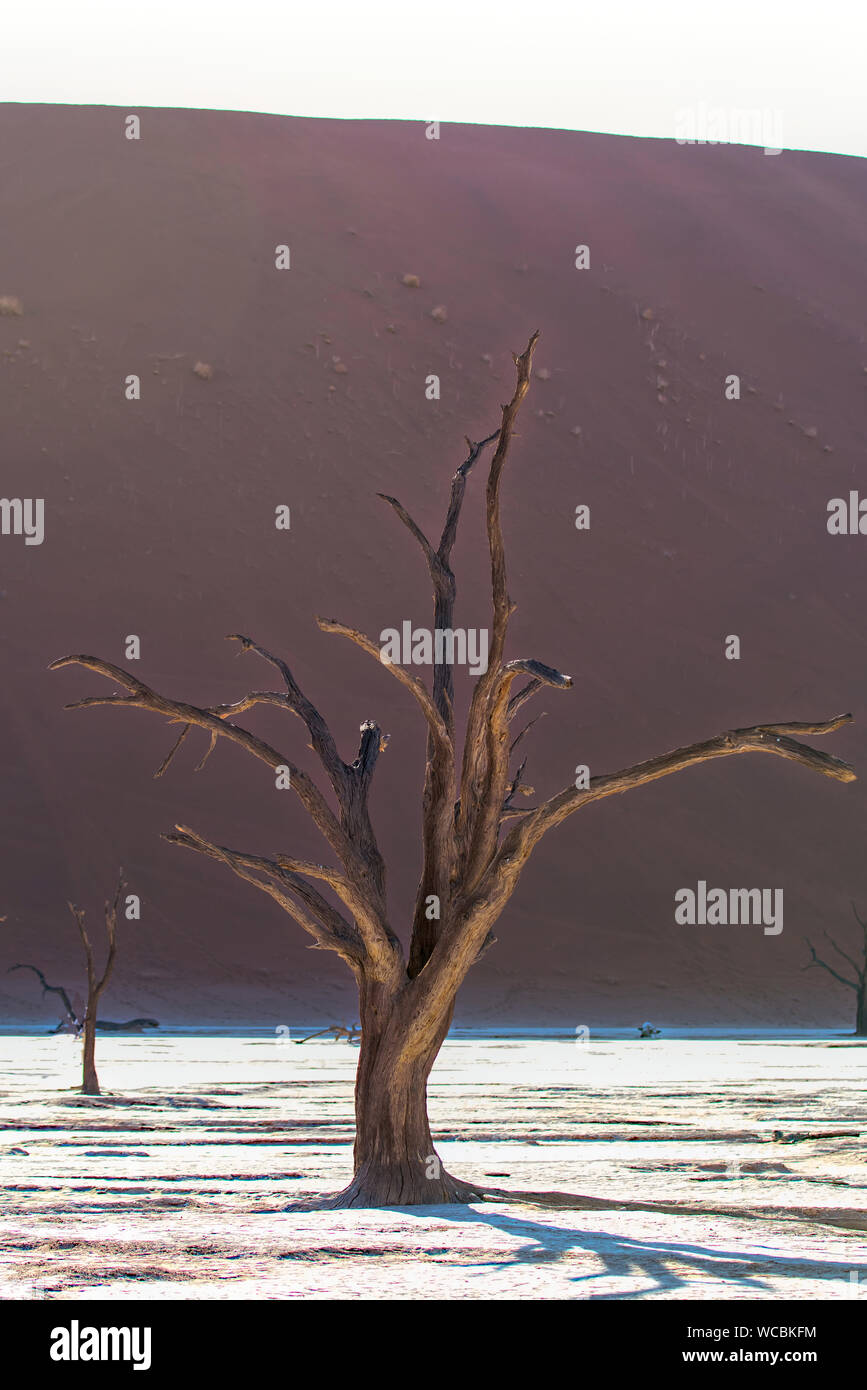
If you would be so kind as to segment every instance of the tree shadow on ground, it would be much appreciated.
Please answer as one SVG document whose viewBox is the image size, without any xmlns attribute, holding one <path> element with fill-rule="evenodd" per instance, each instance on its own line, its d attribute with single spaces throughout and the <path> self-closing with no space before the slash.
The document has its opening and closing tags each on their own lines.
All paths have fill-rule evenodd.
<svg viewBox="0 0 867 1390">
<path fill-rule="evenodd" d="M 867 1266 L 855 1260 L 826 1259 L 790 1256 L 783 1252 L 736 1250 L 685 1241 L 624 1236 L 609 1230 L 575 1229 L 497 1210 L 491 1204 L 526 1203 L 561 1211 L 633 1212 L 643 1216 L 670 1215 L 756 1222 L 819 1223 L 853 1230 L 840 1212 L 804 1212 L 773 1208 L 763 1210 L 657 1202 L 622 1202 L 558 1192 L 538 1193 L 486 1189 L 486 1202 L 474 1204 L 390 1207 L 377 1210 L 423 1219 L 488 1226 L 525 1242 L 495 1258 L 470 1263 L 481 1272 L 555 1264 L 575 1251 L 596 1257 L 600 1265 L 591 1272 L 568 1276 L 570 1282 L 582 1287 L 578 1297 L 597 1300 L 634 1300 L 660 1294 L 680 1295 L 700 1281 L 729 1284 L 749 1297 L 779 1298 L 781 1280 L 819 1279 L 828 1284 L 828 1297 L 857 1297 L 859 1285 L 850 1278 L 854 1269 L 863 1289 L 867 1275 Z M 593 1286 L 609 1278 L 640 1278 L 650 1285 L 623 1293 L 593 1292 Z M 310 1194 L 287 1205 L 283 1211 L 327 1210 L 322 1196 Z M 850 1213 L 860 1224 L 865 1214 Z"/>
<path fill-rule="evenodd" d="M 579 1230 L 507 1214 L 481 1206 L 434 1209 L 454 1221 L 482 1224 L 528 1241 L 509 1256 L 482 1262 L 481 1268 L 501 1269 L 556 1263 L 574 1250 L 598 1257 L 601 1266 L 590 1273 L 570 1276 L 570 1282 L 583 1286 L 581 1298 L 625 1300 L 638 1299 L 655 1294 L 684 1292 L 696 1279 L 735 1284 L 736 1288 L 755 1297 L 780 1297 L 779 1280 L 824 1279 L 840 1291 L 840 1296 L 853 1296 L 850 1271 L 857 1269 L 863 1282 L 867 1267 L 848 1261 L 813 1259 L 763 1251 L 732 1250 L 678 1240 L 631 1237 L 604 1230 Z M 593 1285 L 612 1277 L 649 1279 L 651 1286 L 622 1293 L 592 1293 Z M 634 1209 L 652 1215 L 653 1211 L 635 1204 Z M 738 1213 L 719 1213 L 731 1220 Z M 698 1215 L 694 1210 L 680 1215 Z"/>
</svg>

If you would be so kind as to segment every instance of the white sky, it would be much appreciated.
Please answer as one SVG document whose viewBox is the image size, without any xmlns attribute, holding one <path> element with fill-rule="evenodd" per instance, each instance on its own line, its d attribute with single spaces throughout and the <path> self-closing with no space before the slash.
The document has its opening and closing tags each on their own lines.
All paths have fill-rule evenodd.
<svg viewBox="0 0 867 1390">
<path fill-rule="evenodd" d="M 781 123 L 783 146 L 867 155 L 867 5 L 864 0 L 559 0 L 353 0 L 46 0 L 8 0 L 0 27 L 0 101 L 237 109 L 296 115 L 545 126 L 672 138 L 681 108 L 705 106 L 766 111 Z"/>
</svg>

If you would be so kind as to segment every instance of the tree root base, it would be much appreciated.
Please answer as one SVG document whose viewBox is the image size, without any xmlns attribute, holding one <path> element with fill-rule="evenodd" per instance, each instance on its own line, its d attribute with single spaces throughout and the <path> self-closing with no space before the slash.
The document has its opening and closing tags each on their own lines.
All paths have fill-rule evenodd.
<svg viewBox="0 0 867 1390">
<path fill-rule="evenodd" d="M 325 1204 L 328 1209 L 367 1209 L 454 1204 L 464 1205 L 485 1200 L 484 1192 L 480 1188 L 456 1178 L 442 1170 L 437 1178 L 428 1178 L 423 1171 L 409 1171 L 405 1166 L 373 1170 L 359 1171 L 348 1186 Z"/>
</svg>

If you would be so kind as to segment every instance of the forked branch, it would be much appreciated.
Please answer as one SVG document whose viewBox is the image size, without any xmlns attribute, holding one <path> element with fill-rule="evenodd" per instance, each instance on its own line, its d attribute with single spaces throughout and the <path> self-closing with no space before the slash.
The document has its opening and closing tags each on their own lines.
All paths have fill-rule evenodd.
<svg viewBox="0 0 867 1390">
<path fill-rule="evenodd" d="M 516 837 L 515 848 L 529 850 L 545 832 L 585 805 L 608 796 L 618 794 L 701 762 L 748 752 L 767 752 L 799 763 L 811 770 L 841 782 L 852 782 L 857 776 L 849 763 L 788 737 L 793 732 L 820 735 L 830 733 L 851 721 L 852 715 L 847 713 L 822 722 L 769 724 L 731 730 L 705 741 L 685 746 L 615 773 L 591 778 L 589 787 L 582 789 L 570 787 L 553 797 L 510 833 Z"/>
<path fill-rule="evenodd" d="M 346 880 L 326 867 L 280 856 L 272 858 L 250 854 L 214 844 L 187 827 L 179 826 L 164 837 L 168 842 L 197 851 L 223 863 L 237 875 L 271 896 L 315 941 L 320 948 L 336 951 L 355 969 L 362 961 L 365 953 L 363 937 L 356 927 L 349 922 L 306 880 L 305 875 L 321 878 L 337 891 L 349 889 Z"/>
<path fill-rule="evenodd" d="M 76 709 L 100 706 L 116 706 L 145 709 L 165 716 L 172 722 L 200 727 L 238 745 L 273 769 L 284 766 L 289 770 L 291 787 L 295 790 L 311 817 L 342 861 L 352 859 L 354 851 L 322 794 L 309 776 L 298 768 L 283 754 L 262 739 L 208 708 L 199 707 L 162 696 L 136 677 L 113 664 L 89 655 L 68 655 L 52 663 L 48 669 L 56 670 L 69 665 L 79 665 L 115 681 L 130 692 L 127 696 L 118 695 L 89 697 L 66 704 L 65 709 Z"/>
<path fill-rule="evenodd" d="M 287 666 L 248 638 L 237 638 L 280 669 L 288 689 L 285 696 L 272 691 L 249 695 L 229 706 L 199 707 L 164 697 L 127 671 L 89 655 L 67 656 L 51 664 L 50 670 L 77 664 L 110 678 L 125 688 L 129 694 L 86 698 L 69 704 L 67 708 L 113 705 L 150 710 L 184 726 L 167 762 L 173 756 L 191 726 L 202 727 L 214 738 L 224 737 L 273 768 L 287 767 L 292 788 L 339 859 L 351 888 L 355 915 L 371 965 L 381 979 L 392 979 L 402 968 L 400 943 L 387 922 L 385 902 L 385 873 L 368 814 L 367 799 L 372 771 L 383 742 L 378 726 L 369 721 L 364 725 L 360 756 L 351 767 L 340 763 L 328 727 L 297 687 Z M 336 817 L 315 782 L 282 753 L 262 739 L 232 722 L 227 715 L 263 702 L 281 704 L 302 717 L 338 795 L 340 818 Z"/>
<path fill-rule="evenodd" d="M 85 926 L 85 911 L 70 902 L 68 905 L 71 913 L 76 921 L 85 951 L 88 989 L 87 1000 L 87 1012 L 95 1019 L 98 1001 L 108 982 L 116 959 L 117 943 L 117 917 L 121 899 L 127 886 L 121 869 L 113 901 L 106 901 L 104 909 L 104 917 L 108 943 L 108 949 L 105 966 L 101 976 L 98 980 L 96 976 L 94 953 Z"/>
<path fill-rule="evenodd" d="M 448 914 L 456 868 L 457 851 L 454 820 L 456 763 L 453 671 L 450 661 L 434 665 L 432 698 L 434 708 L 445 728 L 447 739 L 443 741 L 438 725 L 433 725 L 427 714 L 429 729 L 422 818 L 423 859 L 422 871 L 416 895 L 408 971 L 412 979 L 423 968 L 438 937 L 442 917 Z M 437 549 L 397 499 L 380 493 L 419 544 L 427 562 L 433 588 L 435 632 L 453 629 L 456 585 L 450 563 L 469 473 L 485 447 L 499 436 L 499 430 L 477 443 L 467 438 L 469 453 L 452 478 L 449 505 Z M 426 908 L 433 899 L 438 904 L 439 916 L 431 916 Z"/>
<path fill-rule="evenodd" d="M 856 980 L 851 980 L 842 975 L 829 964 L 818 956 L 816 951 L 809 938 L 804 937 L 811 954 L 811 960 L 803 969 L 809 969 L 816 965 L 825 970 L 843 985 L 857 991 L 860 987 L 861 975 L 856 972 Z M 833 946 L 839 950 L 833 940 L 829 937 Z"/>
<path fill-rule="evenodd" d="M 492 624 L 487 670 L 478 678 L 469 710 L 461 776 L 460 809 L 458 824 L 459 854 L 473 877 L 477 875 L 490 835 L 491 823 L 500 810 L 508 760 L 508 747 L 503 748 L 499 730 L 492 736 L 489 732 L 493 718 L 500 719 L 499 709 L 494 716 L 492 706 L 500 677 L 508 622 L 514 606 L 508 596 L 504 542 L 500 518 L 500 484 L 519 409 L 529 387 L 533 355 L 539 335 L 538 331 L 533 333 L 523 354 L 514 357 L 517 379 L 512 399 L 502 407 L 502 422 L 490 468 L 486 491 L 486 521 L 491 568 Z M 541 679 L 540 672 L 531 672 L 533 679 Z"/>
<path fill-rule="evenodd" d="M 542 835 L 581 807 L 608 796 L 622 793 L 697 764 L 717 758 L 751 752 L 770 752 L 799 763 L 820 774 L 847 783 L 856 779 L 851 764 L 789 738 L 791 732 L 820 735 L 832 732 L 852 720 L 849 713 L 821 722 L 768 724 L 732 730 L 705 741 L 680 748 L 612 774 L 591 779 L 588 789 L 568 788 L 536 810 L 525 815 L 509 831 L 476 889 L 462 900 L 452 922 L 444 930 L 422 976 L 416 981 L 419 1028 L 429 1028 L 447 998 L 451 998 L 477 955 L 487 935 L 514 890 L 526 862 Z"/>
<path fill-rule="evenodd" d="M 43 996 L 47 993 L 56 993 L 60 998 L 66 1012 L 67 1019 L 76 1029 L 80 1029 L 82 1022 L 78 1017 L 73 1007 L 68 994 L 64 987 L 49 984 L 43 972 L 35 966 L 28 964 L 17 964 L 8 968 L 8 972 L 24 969 L 32 971 L 39 978 L 42 988 Z"/>
</svg>

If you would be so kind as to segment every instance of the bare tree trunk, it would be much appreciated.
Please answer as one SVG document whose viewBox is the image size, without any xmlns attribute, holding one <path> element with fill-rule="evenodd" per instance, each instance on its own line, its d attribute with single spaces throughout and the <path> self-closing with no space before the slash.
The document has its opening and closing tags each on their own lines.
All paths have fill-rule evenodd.
<svg viewBox="0 0 867 1390">
<path fill-rule="evenodd" d="M 95 1007 L 91 1008 L 91 1000 L 89 1000 L 83 1027 L 83 1061 L 81 1094 L 99 1096 L 101 1093 L 95 1063 L 95 1024 L 96 1020 Z M 92 1001 L 94 1006 L 96 1001 Z"/>
<path fill-rule="evenodd" d="M 376 1207 L 465 1202 L 482 1199 L 478 1189 L 449 1175 L 435 1150 L 427 1113 L 427 1079 L 450 1025 L 453 1012 L 453 1001 L 438 1023 L 432 1040 L 419 1052 L 413 1042 L 413 1029 L 398 1001 L 382 1001 L 376 987 L 361 983 L 361 1046 L 355 1086 L 356 1138 L 354 1148 L 354 1175 L 351 1184 L 333 1200 L 333 1207 Z"/>
<path fill-rule="evenodd" d="M 855 1036 L 862 1037 L 867 1037 L 867 974 L 861 980 L 857 998 L 857 1004 Z"/>
</svg>

